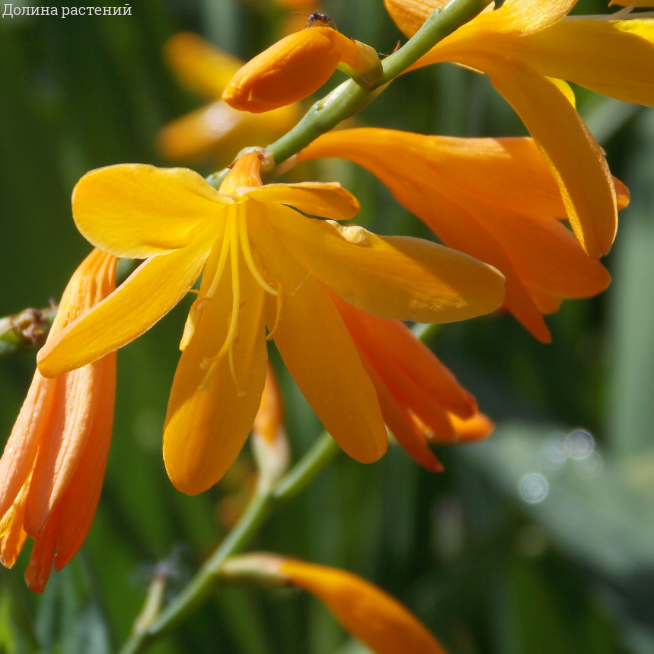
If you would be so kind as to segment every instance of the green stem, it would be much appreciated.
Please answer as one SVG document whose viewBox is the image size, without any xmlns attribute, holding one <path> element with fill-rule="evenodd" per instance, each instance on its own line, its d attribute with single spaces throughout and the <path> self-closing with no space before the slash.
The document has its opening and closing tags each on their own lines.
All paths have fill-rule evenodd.
<svg viewBox="0 0 654 654">
<path fill-rule="evenodd" d="M 147 629 L 136 629 L 119 654 L 138 654 L 145 651 L 156 642 L 177 627 L 208 599 L 218 586 L 220 570 L 226 559 L 246 547 L 276 507 L 293 497 L 310 483 L 336 456 L 340 449 L 330 435 L 325 433 L 293 468 L 268 492 L 256 495 L 235 527 L 180 594 L 164 609 Z"/>
<path fill-rule="evenodd" d="M 331 130 L 343 120 L 362 109 L 380 89 L 402 73 L 439 42 L 464 23 L 473 18 L 490 4 L 491 0 L 452 0 L 448 5 L 431 13 L 420 29 L 404 46 L 384 60 L 382 77 L 373 89 L 365 89 L 352 80 L 344 83 L 328 96 L 313 105 L 297 125 L 289 132 L 268 147 L 278 165 L 297 153 L 321 135 Z"/>
</svg>

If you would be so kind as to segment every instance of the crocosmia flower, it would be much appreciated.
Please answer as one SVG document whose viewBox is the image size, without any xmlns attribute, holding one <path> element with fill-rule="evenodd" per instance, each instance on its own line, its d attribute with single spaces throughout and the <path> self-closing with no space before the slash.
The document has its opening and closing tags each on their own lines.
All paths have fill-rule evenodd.
<svg viewBox="0 0 654 654">
<path fill-rule="evenodd" d="M 449 246 L 465 252 L 498 268 L 506 277 L 505 307 L 539 340 L 549 343 L 551 336 L 542 316 L 556 311 L 563 299 L 588 297 L 603 291 L 610 282 L 610 275 L 598 261 L 588 256 L 562 220 L 568 218 L 577 232 L 600 239 L 603 228 L 602 216 L 615 211 L 612 198 L 595 214 L 590 211 L 572 214 L 534 141 L 528 138 L 468 139 L 421 135 L 393 130 L 361 128 L 328 133 L 319 138 L 298 155 L 299 160 L 333 157 L 347 158 L 367 168 L 391 190 L 396 199 L 421 219 Z M 611 179 L 611 193 L 617 197 L 617 208 L 628 204 L 629 192 L 618 180 Z"/>
<path fill-rule="evenodd" d="M 94 362 L 55 378 L 47 379 L 37 370 L 0 462 L 0 562 L 7 567 L 13 566 L 28 536 L 34 538 L 34 545 L 25 575 L 28 586 L 34 591 L 43 592 L 53 565 L 57 571 L 69 562 L 82 544 L 91 526 L 101 491 L 112 429 L 116 374 L 115 353 L 110 353 Z M 115 289 L 116 258 L 95 249 L 79 267 L 67 286 L 49 336 L 49 342 L 67 326 L 105 298 Z"/>
<path fill-rule="evenodd" d="M 589 255 L 596 258 L 609 251 L 616 233 L 615 195 L 604 155 L 570 101 L 574 96 L 566 81 L 573 82 L 602 94 L 625 101 L 654 106 L 654 23 L 653 17 L 619 11 L 615 16 L 567 16 L 577 0 L 507 0 L 498 10 L 485 12 L 444 39 L 412 67 L 447 61 L 459 63 L 488 74 L 495 87 L 513 107 L 533 136 L 560 188 L 570 222 L 581 244 Z M 434 0 L 385 0 L 386 7 L 400 29 L 408 35 L 415 33 L 434 7 Z M 592 223 L 595 229 L 585 228 Z"/>
<path fill-rule="evenodd" d="M 144 165 L 118 165 L 90 172 L 75 187 L 72 210 L 78 228 L 89 241 L 114 255 L 147 259 L 119 289 L 80 320 L 57 333 L 39 353 L 39 368 L 45 376 L 55 376 L 83 366 L 130 342 L 154 324 L 188 292 L 204 268 L 199 294 L 191 309 L 181 343 L 182 354 L 173 384 L 164 431 L 164 460 L 174 486 L 189 494 L 201 492 L 215 483 L 232 463 L 247 437 L 260 402 L 266 371 L 266 325 L 293 377 L 327 429 L 346 452 L 359 461 L 376 461 L 386 450 L 386 433 L 375 389 L 327 289 L 361 309 L 386 318 L 424 322 L 446 322 L 474 317 L 494 310 L 503 300 L 503 276 L 490 266 L 446 247 L 410 237 L 380 237 L 356 226 L 343 227 L 334 220 L 349 220 L 359 211 L 356 199 L 336 183 L 260 184 L 261 155 L 252 152 L 240 158 L 217 191 L 196 173 L 185 169 L 164 170 Z"/>
</svg>

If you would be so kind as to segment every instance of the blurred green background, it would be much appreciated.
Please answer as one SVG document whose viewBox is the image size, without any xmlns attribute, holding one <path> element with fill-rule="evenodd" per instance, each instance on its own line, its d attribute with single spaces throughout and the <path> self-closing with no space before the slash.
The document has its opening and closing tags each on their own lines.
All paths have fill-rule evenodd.
<svg viewBox="0 0 654 654">
<path fill-rule="evenodd" d="M 379 584 L 409 606 L 455 654 L 654 653 L 654 399 L 654 111 L 607 100 L 577 88 L 580 111 L 607 154 L 612 169 L 632 190 L 632 205 L 622 213 L 618 240 L 606 262 L 615 280 L 607 293 L 591 300 L 568 302 L 549 320 L 554 344 L 540 345 L 506 314 L 443 327 L 429 343 L 479 400 L 480 408 L 498 422 L 497 433 L 485 444 L 438 451 L 447 468 L 440 476 L 423 472 L 397 447 L 375 465 L 363 466 L 343 456 L 269 522 L 254 547 L 348 569 Z M 164 124 L 203 103 L 182 89 L 162 61 L 161 46 L 178 30 L 192 30 L 246 60 L 274 41 L 285 15 L 267 0 L 134 0 L 130 17 L 4 17 L 0 26 L 0 317 L 60 296 L 68 278 L 89 249 L 70 219 L 72 185 L 90 168 L 122 162 L 166 164 L 154 147 L 156 133 Z M 0 570 L 0 654 L 51 652 L 90 654 L 116 652 L 138 614 L 155 564 L 171 556 L 171 594 L 182 585 L 219 541 L 244 502 L 253 469 L 248 447 L 223 483 L 202 495 L 191 499 L 174 491 L 165 474 L 161 454 L 161 430 L 187 305 L 182 305 L 119 356 L 119 386 L 113 442 L 101 503 L 90 536 L 73 563 L 52 578 L 43 598 L 24 588 L 25 553 L 11 572 Z M 363 654 L 315 599 L 292 591 L 223 590 L 175 634 L 151 650 L 158 653 L 293 654 Z M 458 136 L 524 135 L 521 123 L 484 77 L 447 64 L 404 76 L 358 117 L 367 124 Z M 369 173 L 348 164 L 331 162 L 321 173 L 340 180 L 362 200 L 360 222 L 379 232 L 428 234 Z M 325 0 L 324 7 L 344 33 L 390 53 L 400 35 L 377 0 Z M 8 435 L 34 371 L 34 355 L 0 363 L 0 443 Z M 277 365 L 287 406 L 287 427 L 296 459 L 318 436 L 321 427 L 281 365 Z M 574 13 L 606 13 L 605 1 L 580 0 Z M 593 444 L 583 435 L 567 436 L 581 427 L 594 437 Z"/>
</svg>

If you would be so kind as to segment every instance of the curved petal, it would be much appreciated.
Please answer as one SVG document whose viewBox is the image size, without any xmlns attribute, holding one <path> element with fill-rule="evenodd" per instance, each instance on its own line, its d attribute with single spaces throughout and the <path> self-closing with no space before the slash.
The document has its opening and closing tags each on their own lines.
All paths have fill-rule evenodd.
<svg viewBox="0 0 654 654">
<path fill-rule="evenodd" d="M 357 345 L 360 350 L 359 344 L 369 352 L 371 362 L 377 367 L 378 364 L 390 371 L 395 370 L 405 378 L 409 379 L 412 386 L 417 386 L 422 393 L 431 397 L 431 402 L 442 406 L 464 418 L 473 415 L 477 409 L 476 399 L 459 384 L 454 376 L 422 342 L 401 322 L 377 317 L 350 305 L 337 296 L 333 296 L 334 301 Z"/>
<path fill-rule="evenodd" d="M 184 297 L 200 274 L 211 249 L 213 230 L 207 230 L 199 235 L 190 245 L 167 255 L 153 257 L 140 266 L 120 287 L 81 318 L 55 334 L 39 352 L 37 359 L 40 371 L 46 376 L 54 377 L 87 364 L 127 344 L 149 329 Z"/>
<path fill-rule="evenodd" d="M 193 33 L 178 33 L 167 41 L 164 51 L 166 60 L 182 82 L 191 90 L 211 98 L 219 98 L 235 73 L 240 69 L 243 64 L 240 60 L 216 48 L 211 44 Z"/>
<path fill-rule="evenodd" d="M 598 258 L 610 250 L 617 230 L 617 203 L 612 178 L 602 151 L 573 107 L 556 86 L 533 69 L 517 61 L 508 62 L 488 59 L 483 62 L 483 70 L 489 74 L 494 85 L 518 113 L 537 143 L 559 186 L 567 211 L 568 218 L 579 241 L 590 256 Z"/>
<path fill-rule="evenodd" d="M 294 560 L 286 560 L 281 563 L 279 570 L 290 578 L 295 585 L 313 594 L 326 604 L 337 619 L 350 634 L 365 644 L 377 654 L 446 654 L 445 650 L 418 620 L 406 608 L 379 588 L 360 578 L 344 571 Z"/>
<path fill-rule="evenodd" d="M 142 164 L 122 164 L 94 170 L 86 174 L 77 184 L 73 192 L 72 204 L 75 223 L 84 237 L 97 247 L 116 256 L 131 258 L 143 258 L 166 253 L 190 244 L 199 225 L 218 216 L 231 201 L 223 197 L 197 173 L 185 168 L 164 169 Z"/>
<path fill-rule="evenodd" d="M 464 194 L 482 198 L 504 208 L 545 218 L 565 218 L 565 207 L 556 183 L 532 138 L 459 138 L 424 135 L 378 128 L 358 128 L 327 133 L 317 139 L 297 155 L 299 161 L 328 157 L 338 157 L 350 159 L 369 169 L 392 188 L 402 186 L 404 177 L 423 178 L 437 188 L 434 173 L 446 179 Z"/>
<path fill-rule="evenodd" d="M 358 226 L 344 227 L 335 222 L 309 219 L 288 208 L 268 206 L 266 216 L 295 258 L 313 275 L 350 303 L 382 317 L 421 322 L 450 322 L 478 316 L 492 311 L 502 303 L 504 278 L 497 270 L 464 254 L 424 240 L 408 237 L 379 237 Z"/>
<path fill-rule="evenodd" d="M 164 429 L 164 462 L 171 481 L 178 490 L 193 496 L 213 486 L 234 462 L 247 438 L 259 407 L 265 380 L 267 357 L 264 323 L 264 292 L 241 260 L 239 267 L 240 294 L 242 305 L 239 312 L 239 335 L 233 344 L 233 376 L 228 354 L 219 359 L 209 377 L 207 369 L 203 369 L 204 359 L 217 355 L 227 336 L 232 305 L 231 276 L 228 266 L 213 297 L 205 302 L 193 337 L 183 352 L 175 374 Z M 212 280 L 219 252 L 215 252 L 203 278 L 202 291 L 206 292 Z"/>
<path fill-rule="evenodd" d="M 387 436 L 374 387 L 362 364 L 358 353 L 341 318 L 326 289 L 309 273 L 298 264 L 284 247 L 275 243 L 276 234 L 260 218 L 251 222 L 252 241 L 258 251 L 267 274 L 281 284 L 284 309 L 280 322 L 275 329 L 276 309 L 274 298 L 268 298 L 267 321 L 284 362 L 307 400 L 327 430 L 348 455 L 361 462 L 374 462 L 386 452 Z"/>
<path fill-rule="evenodd" d="M 290 206 L 306 214 L 334 220 L 350 220 L 358 213 L 360 206 L 357 198 L 338 183 L 303 182 L 292 184 L 270 184 L 248 191 L 247 196 L 264 203 L 276 203 Z"/>
<path fill-rule="evenodd" d="M 544 75 L 564 79 L 578 84 L 606 96 L 629 102 L 650 106 L 654 106 L 654 19 L 650 18 L 640 19 L 634 17 L 628 20 L 563 20 L 548 30 L 520 38 L 507 39 L 503 53 L 517 57 Z"/>
</svg>

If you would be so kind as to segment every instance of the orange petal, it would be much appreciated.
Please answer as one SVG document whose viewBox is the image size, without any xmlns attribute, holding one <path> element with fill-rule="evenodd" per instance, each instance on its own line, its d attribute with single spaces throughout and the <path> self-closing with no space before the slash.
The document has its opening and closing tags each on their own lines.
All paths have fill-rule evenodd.
<svg viewBox="0 0 654 654">
<path fill-rule="evenodd" d="M 25 578 L 28 588 L 34 592 L 43 593 L 52 570 L 53 562 L 55 554 L 57 530 L 57 511 L 55 510 L 48 521 L 42 534 L 35 538 L 33 547 L 29 563 L 25 571 Z"/>
<path fill-rule="evenodd" d="M 304 99 L 319 89 L 331 76 L 341 61 L 356 67 L 360 50 L 354 42 L 330 27 L 312 27 L 287 36 L 251 60 L 236 73 L 222 95 L 223 100 L 236 109 L 257 113 L 265 112 Z"/>
<path fill-rule="evenodd" d="M 418 620 L 402 605 L 379 588 L 360 578 L 344 571 L 294 560 L 286 560 L 280 566 L 280 571 L 288 576 L 295 585 L 313 594 L 324 602 L 337 619 L 351 635 L 362 642 L 377 654 L 445 654 L 445 650 Z"/>
<path fill-rule="evenodd" d="M 377 317 L 348 304 L 337 296 L 333 295 L 334 301 L 358 347 L 360 341 L 369 352 L 373 363 L 380 362 L 386 369 L 399 371 L 403 378 L 409 378 L 412 384 L 420 387 L 425 394 L 433 396 L 433 401 L 462 417 L 468 417 L 476 412 L 477 405 L 474 397 L 458 384 L 455 377 L 438 359 L 403 323 Z"/>
<path fill-rule="evenodd" d="M 35 460 L 39 444 L 47 427 L 57 384 L 57 380 L 46 379 L 36 370 L 34 377 L 26 398 L 6 445 L 3 456 L 0 460 L 0 516 L 4 516 L 9 510 L 29 476 Z"/>
<path fill-rule="evenodd" d="M 253 432 L 261 435 L 269 444 L 273 444 L 278 434 L 278 431 L 283 424 L 283 406 L 281 394 L 272 365 L 268 362 L 266 377 L 260 405 L 253 423 Z"/>
<path fill-rule="evenodd" d="M 459 438 L 459 442 L 472 442 L 486 438 L 493 433 L 495 426 L 493 422 L 484 414 L 478 412 L 474 417 L 463 420 L 452 414 L 448 416 Z M 435 438 L 433 442 L 439 442 Z"/>
<path fill-rule="evenodd" d="M 284 362 L 307 400 L 318 416 L 325 428 L 349 455 L 361 462 L 372 462 L 380 458 L 386 451 L 386 432 L 374 388 L 364 369 L 356 349 L 340 316 L 324 287 L 294 260 L 290 253 L 275 242 L 275 234 L 260 217 L 252 223 L 250 232 L 267 274 L 281 283 L 284 310 L 273 336 Z M 276 323 L 276 308 L 274 299 L 268 298 L 267 320 L 270 330 Z"/>
<path fill-rule="evenodd" d="M 113 422 L 116 379 L 116 352 L 108 355 L 96 364 L 100 369 L 100 378 L 98 383 L 99 399 L 85 448 L 76 471 L 58 506 L 57 549 L 54 563 L 55 571 L 59 571 L 73 558 L 85 539 L 90 529 L 101 493 L 111 437 Z"/>
<path fill-rule="evenodd" d="M 13 504 L 0 520 L 0 563 L 7 568 L 12 568 L 16 561 L 27 538 L 27 534 L 23 528 L 26 500 L 29 487 L 29 480 L 27 480 L 23 488 Z"/>
<path fill-rule="evenodd" d="M 194 335 L 183 352 L 175 374 L 164 429 L 164 460 L 169 477 L 177 489 L 190 495 L 202 492 L 216 483 L 233 463 L 243 446 L 252 426 L 260 402 L 265 380 L 267 356 L 264 323 L 264 292 L 241 260 L 239 267 L 240 296 L 243 302 L 239 312 L 239 337 L 233 344 L 233 375 L 228 354 L 219 359 L 209 377 L 207 367 L 202 368 L 205 359 L 216 356 L 223 345 L 228 332 L 230 311 L 232 307 L 231 274 L 227 266 L 215 295 L 205 301 Z M 215 248 L 203 279 L 201 293 L 206 294 L 215 274 L 220 248 Z"/>
</svg>

